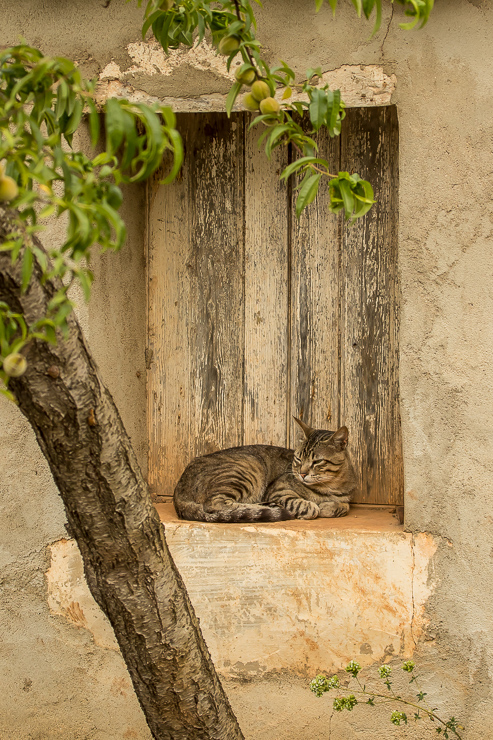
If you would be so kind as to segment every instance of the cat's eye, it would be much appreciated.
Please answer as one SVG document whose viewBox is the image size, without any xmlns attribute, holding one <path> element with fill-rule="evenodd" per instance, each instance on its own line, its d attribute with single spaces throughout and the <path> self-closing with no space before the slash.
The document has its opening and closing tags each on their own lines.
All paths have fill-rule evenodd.
<svg viewBox="0 0 493 740">
<path fill-rule="evenodd" d="M 314 460 L 313 463 L 315 465 L 319 465 L 327 462 L 326 461 L 325 459 L 317 459 L 319 460 Z"/>
</svg>

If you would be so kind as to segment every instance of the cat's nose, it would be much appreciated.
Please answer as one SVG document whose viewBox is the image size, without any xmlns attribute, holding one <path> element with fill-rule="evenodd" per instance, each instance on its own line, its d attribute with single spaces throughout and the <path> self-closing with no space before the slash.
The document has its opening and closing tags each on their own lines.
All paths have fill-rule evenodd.
<svg viewBox="0 0 493 740">
<path fill-rule="evenodd" d="M 303 480 L 305 478 L 307 474 L 301 473 L 300 472 L 300 476 Z"/>
</svg>

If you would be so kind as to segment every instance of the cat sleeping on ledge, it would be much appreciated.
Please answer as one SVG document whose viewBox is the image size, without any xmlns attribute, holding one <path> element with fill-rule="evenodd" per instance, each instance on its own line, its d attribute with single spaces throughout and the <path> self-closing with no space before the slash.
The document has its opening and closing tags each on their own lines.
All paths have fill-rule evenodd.
<svg viewBox="0 0 493 740">
<path fill-rule="evenodd" d="M 252 445 L 227 449 L 196 458 L 187 466 L 174 491 L 174 504 L 178 516 L 183 519 L 207 522 L 244 522 L 277 521 L 292 519 L 314 519 L 318 517 L 339 517 L 347 515 L 356 486 L 356 475 L 347 451 L 348 431 L 344 425 L 335 432 L 312 429 L 299 419 L 295 419 L 305 434 L 305 439 L 295 451 L 269 445 Z"/>
</svg>

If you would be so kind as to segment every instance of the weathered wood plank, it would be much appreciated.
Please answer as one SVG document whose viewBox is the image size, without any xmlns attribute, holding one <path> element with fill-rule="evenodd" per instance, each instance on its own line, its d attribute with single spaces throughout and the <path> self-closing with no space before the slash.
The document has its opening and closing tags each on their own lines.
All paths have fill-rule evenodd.
<svg viewBox="0 0 493 740">
<path fill-rule="evenodd" d="M 186 464 L 197 455 L 242 442 L 241 428 L 243 387 L 243 170 L 242 166 L 243 122 L 239 115 L 229 119 L 222 114 L 198 115 L 181 114 L 177 120 L 186 148 L 183 168 L 178 180 L 170 186 L 153 188 L 150 201 L 149 252 L 149 355 L 151 366 L 148 391 L 149 405 L 149 482 L 160 499 L 171 496 L 175 485 Z"/>
<path fill-rule="evenodd" d="M 245 142 L 245 349 L 244 390 L 244 444 L 272 444 L 282 446 L 287 445 L 286 428 L 288 393 L 288 364 L 287 327 L 289 286 L 288 282 L 288 190 L 286 184 L 279 182 L 280 171 L 288 164 L 287 147 L 274 150 L 271 160 L 267 159 L 263 148 L 259 150 L 257 143 L 259 131 L 247 131 Z"/>
<path fill-rule="evenodd" d="M 290 411 L 288 419 L 291 446 L 300 438 L 300 431 L 291 418 L 292 413 L 316 428 L 336 428 L 339 423 L 339 296 L 339 221 L 328 213 L 328 196 L 327 181 L 323 179 L 317 199 L 297 219 L 295 213 L 296 190 L 293 194 L 291 212 L 291 266 L 290 366 Z M 337 171 L 339 164 L 339 140 L 330 138 L 326 131 L 321 131 L 317 138 L 320 156 L 328 158 L 332 171 Z"/>
<path fill-rule="evenodd" d="M 341 380 L 341 418 L 351 431 L 351 446 L 360 478 L 361 490 L 357 500 L 363 503 L 402 503 L 402 456 L 400 430 L 398 384 L 397 283 L 397 239 L 398 177 L 397 164 L 398 142 L 397 118 L 395 107 L 348 110 L 341 141 L 341 169 L 359 173 L 373 184 L 377 203 L 365 218 L 344 229 L 342 251 Z"/>
<path fill-rule="evenodd" d="M 207 114 L 193 117 L 188 133 L 188 156 L 194 160 L 190 168 L 189 197 L 193 207 L 191 212 L 189 254 L 187 261 L 188 278 L 190 283 L 190 301 L 189 310 L 190 332 L 191 454 L 195 456 L 242 443 L 243 363 L 244 341 L 244 220 L 243 115 L 235 114 L 229 120 L 225 114 Z"/>
<path fill-rule="evenodd" d="M 186 265 L 188 252 L 190 207 L 189 186 L 191 159 L 186 157 L 182 171 L 176 181 L 170 186 L 159 185 L 159 171 L 148 186 L 148 317 L 147 382 L 149 441 L 149 469 L 148 478 L 151 491 L 159 501 L 171 495 L 183 468 L 183 461 L 191 458 L 190 386 L 189 371 L 190 358 L 189 325 L 190 286 Z M 187 125 L 188 118 L 181 115 L 177 123 L 182 129 Z"/>
</svg>

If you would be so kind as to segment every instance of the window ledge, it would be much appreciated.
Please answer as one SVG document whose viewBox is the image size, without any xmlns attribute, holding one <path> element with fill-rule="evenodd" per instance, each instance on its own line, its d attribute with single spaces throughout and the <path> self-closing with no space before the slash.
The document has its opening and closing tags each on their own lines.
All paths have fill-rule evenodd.
<svg viewBox="0 0 493 740">
<path fill-rule="evenodd" d="M 340 519 L 298 520 L 274 523 L 216 524 L 178 520 L 172 504 L 157 504 L 157 509 L 164 525 L 169 549 L 183 578 L 217 669 L 226 678 L 252 679 L 281 671 L 300 676 L 313 676 L 320 671 L 337 671 L 353 658 L 363 665 L 383 662 L 389 655 L 410 658 L 424 626 L 424 606 L 434 587 L 428 577 L 429 564 L 437 547 L 431 535 L 404 532 L 389 508 L 355 505 L 348 516 Z"/>
<path fill-rule="evenodd" d="M 340 518 L 320 518 L 313 520 L 293 520 L 277 522 L 237 523 L 224 524 L 189 521 L 178 518 L 172 503 L 163 503 L 154 505 L 166 529 L 178 526 L 224 528 L 236 530 L 247 528 L 257 530 L 262 530 L 266 529 L 295 531 L 299 530 L 336 532 L 341 531 L 368 532 L 403 532 L 403 526 L 399 524 L 393 513 L 395 507 L 357 504 L 352 505 L 348 515 Z"/>
</svg>

